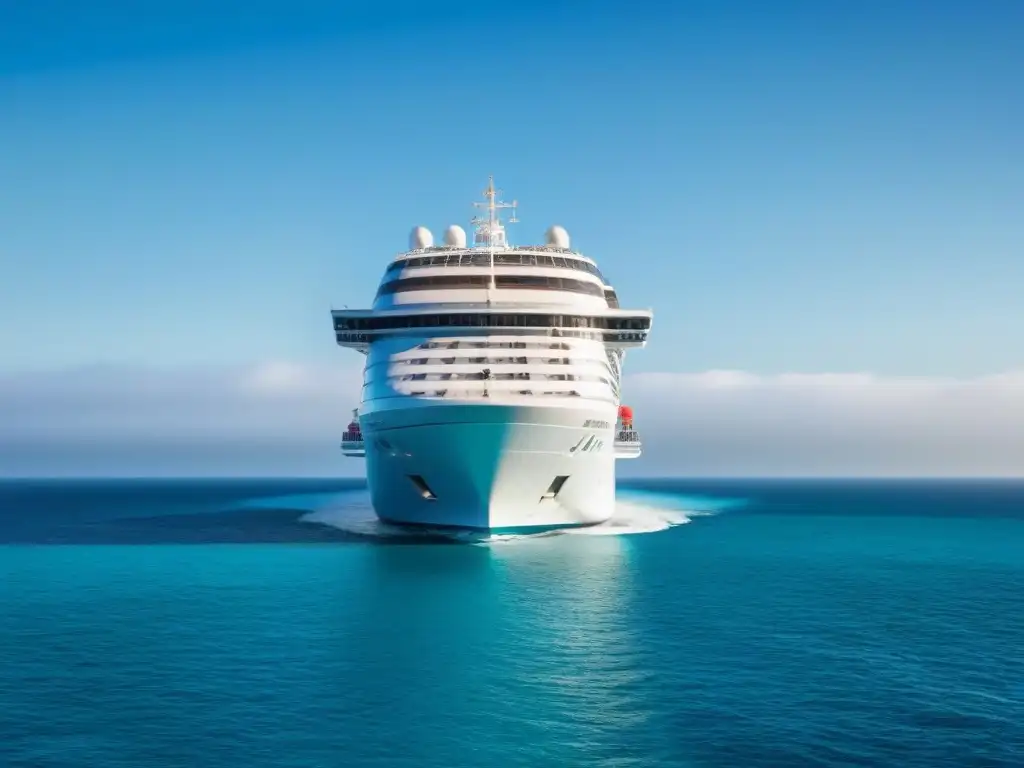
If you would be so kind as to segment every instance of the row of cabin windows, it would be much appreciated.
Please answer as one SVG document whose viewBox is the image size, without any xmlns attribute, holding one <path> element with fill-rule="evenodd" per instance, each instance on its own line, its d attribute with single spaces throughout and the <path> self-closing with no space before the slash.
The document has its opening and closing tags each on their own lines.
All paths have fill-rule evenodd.
<svg viewBox="0 0 1024 768">
<path fill-rule="evenodd" d="M 574 362 L 578 363 L 582 361 L 564 357 L 560 358 L 498 357 L 442 357 L 440 358 L 413 358 L 399 361 L 403 364 L 426 365 L 469 364 L 484 364 L 488 363 L 495 364 L 539 364 L 568 365 Z"/>
<path fill-rule="evenodd" d="M 552 329 L 571 328 L 617 331 L 645 331 L 650 329 L 650 317 L 592 317 L 575 315 L 466 313 L 440 313 L 409 315 L 365 317 L 335 317 L 335 331 L 368 331 L 419 328 L 460 327 L 503 327 Z"/>
<path fill-rule="evenodd" d="M 604 361 L 561 358 L 490 357 L 482 357 L 462 358 L 450 357 L 448 358 L 419 358 L 397 361 L 401 365 L 423 366 L 474 365 L 507 365 L 528 366 L 532 368 L 543 365 L 550 365 L 597 366 L 614 379 L 618 379 L 618 372 L 611 368 Z M 385 361 L 374 363 L 366 366 L 367 375 L 376 368 L 386 365 L 390 366 L 395 364 Z M 573 374 L 537 374 L 556 377 Z"/>
<path fill-rule="evenodd" d="M 492 357 L 479 357 L 463 358 L 450 357 L 446 358 L 417 358 L 405 360 L 399 362 L 406 365 L 442 366 L 451 365 L 528 365 L 532 366 L 543 365 L 595 365 L 599 366 L 614 378 L 618 379 L 618 373 L 603 361 L 562 358 Z M 572 374 L 537 374 L 552 376 L 563 376 Z M 372 365 L 366 371 L 372 370 Z"/>
<path fill-rule="evenodd" d="M 589 262 L 576 258 L 546 254 L 540 254 L 509 252 L 494 253 L 494 266 L 559 267 L 584 271 L 601 279 L 602 283 L 606 282 L 598 268 Z M 490 252 L 474 252 L 472 253 L 435 255 L 396 260 L 388 266 L 387 272 L 411 268 L 439 266 L 448 267 L 463 266 L 476 266 L 489 267 L 491 263 Z"/>
<path fill-rule="evenodd" d="M 565 342 L 549 343 L 520 341 L 508 342 L 474 341 L 462 339 L 440 342 L 426 342 L 417 346 L 421 349 L 542 349 L 562 350 L 567 351 L 573 348 Z"/>
<path fill-rule="evenodd" d="M 513 390 L 507 393 L 528 396 L 561 397 L 582 397 L 581 393 L 575 390 L 567 391 L 535 391 L 528 389 L 522 390 Z M 449 396 L 449 389 L 441 389 L 432 391 L 421 390 L 409 392 L 409 396 L 422 396 L 445 397 Z M 457 391 L 450 396 L 455 397 L 469 395 L 477 395 L 477 392 Z M 610 402 L 616 402 L 612 399 L 607 397 L 602 397 L 591 394 L 588 398 L 594 400 L 604 400 Z M 486 389 L 483 394 L 487 395 Z"/>
<path fill-rule="evenodd" d="M 616 380 L 620 377 L 616 367 L 603 358 L 534 357 L 518 356 L 484 356 L 462 357 L 452 356 L 450 357 L 424 357 L 395 360 L 379 360 L 375 362 L 368 362 L 365 370 L 369 372 L 378 367 L 399 365 L 412 366 L 485 365 L 515 365 L 526 366 L 555 365 L 598 366 Z M 550 374 L 559 376 L 566 374 Z"/>
<path fill-rule="evenodd" d="M 397 279 L 382 284 L 377 293 L 377 297 L 406 291 L 476 288 L 487 289 L 491 283 L 491 276 L 486 274 L 461 274 L 457 275 L 440 275 Z M 567 278 L 532 275 L 496 275 L 494 279 L 496 289 L 519 289 L 558 290 L 595 296 L 604 297 L 603 287 L 590 282 Z"/>
<path fill-rule="evenodd" d="M 461 380 L 498 380 L 567 381 L 601 383 L 612 388 L 612 382 L 602 376 L 579 374 L 542 374 L 525 372 L 505 373 L 489 373 L 485 372 L 455 373 L 408 374 L 400 377 L 400 381 L 438 381 Z"/>
</svg>

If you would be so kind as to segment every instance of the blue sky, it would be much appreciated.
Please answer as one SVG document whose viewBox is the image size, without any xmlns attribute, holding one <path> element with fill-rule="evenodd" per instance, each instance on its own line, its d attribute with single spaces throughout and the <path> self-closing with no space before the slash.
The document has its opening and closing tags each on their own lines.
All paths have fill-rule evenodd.
<svg viewBox="0 0 1024 768">
<path fill-rule="evenodd" d="M 177 371 L 258 370 L 276 360 L 318 371 L 357 367 L 360 359 L 334 346 L 327 313 L 332 304 L 366 305 L 390 256 L 404 248 L 410 227 L 465 224 L 489 172 L 521 208 L 514 241 L 539 241 L 547 225 L 560 222 L 614 282 L 625 305 L 655 309 L 653 343 L 627 361 L 630 373 L 694 375 L 727 368 L 769 377 L 795 372 L 973 379 L 1022 369 L 1024 250 L 1024 5 L 1016 1 L 698 2 L 614 4 L 523 0 L 513 4 L 264 2 L 155 1 L 133 11 L 126 3 L 38 0 L 0 7 L 0 376 L 72 382 L 82 366 L 134 371 L 156 366 Z"/>
</svg>

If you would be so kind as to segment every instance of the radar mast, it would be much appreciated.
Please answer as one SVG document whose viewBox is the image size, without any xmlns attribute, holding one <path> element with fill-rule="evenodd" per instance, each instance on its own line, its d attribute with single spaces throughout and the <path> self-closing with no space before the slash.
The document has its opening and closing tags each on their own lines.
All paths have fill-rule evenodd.
<svg viewBox="0 0 1024 768">
<path fill-rule="evenodd" d="M 475 208 L 487 210 L 487 217 L 474 217 L 470 222 L 475 226 L 474 241 L 474 246 L 492 246 L 503 247 L 507 245 L 504 226 L 497 212 L 502 209 L 511 209 L 512 213 L 507 223 L 518 223 L 515 213 L 517 206 L 517 200 L 507 203 L 499 200 L 500 190 L 495 189 L 492 174 L 488 181 L 488 185 L 483 195 L 486 202 L 473 202 Z"/>
<path fill-rule="evenodd" d="M 470 221 L 476 227 L 474 235 L 474 247 L 487 247 L 490 255 L 490 280 L 488 291 L 487 305 L 491 305 L 493 292 L 496 288 L 494 265 L 495 248 L 507 248 L 506 233 L 502 222 L 498 216 L 498 209 L 511 209 L 512 213 L 509 219 L 509 223 L 518 223 L 515 213 L 517 206 L 517 201 L 506 203 L 497 199 L 500 193 L 494 186 L 493 175 L 488 176 L 488 186 L 484 193 L 485 202 L 473 202 L 474 207 L 486 209 L 488 213 L 487 218 L 475 217 Z"/>
</svg>

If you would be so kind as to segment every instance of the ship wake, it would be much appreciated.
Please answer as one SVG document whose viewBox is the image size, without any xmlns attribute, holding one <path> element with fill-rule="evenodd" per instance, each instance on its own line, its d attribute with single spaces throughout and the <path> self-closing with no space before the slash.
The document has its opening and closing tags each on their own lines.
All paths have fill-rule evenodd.
<svg viewBox="0 0 1024 768">
<path fill-rule="evenodd" d="M 536 533 L 514 533 L 510 534 L 407 527 L 390 525 L 378 520 L 370 503 L 369 495 L 366 491 L 341 494 L 330 501 L 319 497 L 317 507 L 299 518 L 302 522 L 328 526 L 352 535 L 374 539 L 404 539 L 412 541 L 442 541 L 473 544 L 496 544 L 557 536 L 616 536 L 659 532 L 690 522 L 693 516 L 708 513 L 685 509 L 668 498 L 661 499 L 640 495 L 619 495 L 613 517 L 604 523 L 583 528 L 575 527 L 547 530 Z"/>
</svg>

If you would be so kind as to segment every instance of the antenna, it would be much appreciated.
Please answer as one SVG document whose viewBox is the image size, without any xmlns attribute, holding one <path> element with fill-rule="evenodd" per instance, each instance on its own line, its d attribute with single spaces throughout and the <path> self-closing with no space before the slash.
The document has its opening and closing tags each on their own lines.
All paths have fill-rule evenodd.
<svg viewBox="0 0 1024 768">
<path fill-rule="evenodd" d="M 475 217 L 470 221 L 476 228 L 474 240 L 474 245 L 485 245 L 506 246 L 505 235 L 503 223 L 498 216 L 498 211 L 504 209 L 513 210 L 507 223 L 518 223 L 518 219 L 515 214 L 518 203 L 514 199 L 510 204 L 499 200 L 500 191 L 495 188 L 494 184 L 493 175 L 488 177 L 488 185 L 483 194 L 485 202 L 473 202 L 475 208 L 487 210 L 487 218 Z"/>
<path fill-rule="evenodd" d="M 491 306 L 491 292 L 496 289 L 496 281 L 494 269 L 494 261 L 495 249 L 507 247 L 506 237 L 504 227 L 497 214 L 499 209 L 512 209 L 512 214 L 508 223 L 518 223 L 515 213 L 517 206 L 517 201 L 506 203 L 498 200 L 499 191 L 495 189 L 493 175 L 488 176 L 488 185 L 484 193 L 485 202 L 473 202 L 475 208 L 486 208 L 488 215 L 486 219 L 479 217 L 474 217 L 471 222 L 476 227 L 474 237 L 474 247 L 483 246 L 489 248 L 490 262 L 490 280 L 488 291 L 487 305 Z"/>
</svg>

